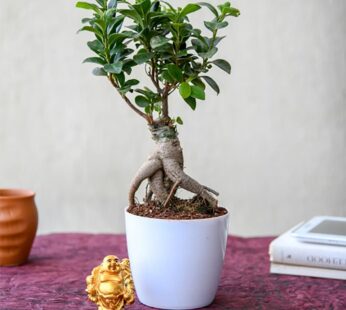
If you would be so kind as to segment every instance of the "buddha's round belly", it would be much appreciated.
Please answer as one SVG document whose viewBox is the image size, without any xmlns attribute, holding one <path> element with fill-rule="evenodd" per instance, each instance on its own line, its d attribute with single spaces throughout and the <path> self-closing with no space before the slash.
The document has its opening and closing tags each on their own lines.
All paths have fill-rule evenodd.
<svg viewBox="0 0 346 310">
<path fill-rule="evenodd" d="M 103 294 L 108 295 L 112 294 L 113 295 L 120 295 L 122 292 L 122 288 L 120 284 L 118 283 L 110 281 L 106 281 L 108 282 L 104 282 L 100 283 L 99 287 L 99 291 Z"/>
</svg>

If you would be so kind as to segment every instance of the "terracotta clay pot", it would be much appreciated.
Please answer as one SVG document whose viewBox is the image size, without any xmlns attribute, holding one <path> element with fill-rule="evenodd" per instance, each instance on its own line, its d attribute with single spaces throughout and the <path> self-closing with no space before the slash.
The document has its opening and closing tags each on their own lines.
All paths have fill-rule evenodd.
<svg viewBox="0 0 346 310">
<path fill-rule="evenodd" d="M 37 210 L 34 199 L 35 193 L 27 190 L 4 189 L 0 189 L 0 266 L 13 266 L 22 264 L 26 262 L 28 258 L 37 230 L 38 220 Z"/>
</svg>

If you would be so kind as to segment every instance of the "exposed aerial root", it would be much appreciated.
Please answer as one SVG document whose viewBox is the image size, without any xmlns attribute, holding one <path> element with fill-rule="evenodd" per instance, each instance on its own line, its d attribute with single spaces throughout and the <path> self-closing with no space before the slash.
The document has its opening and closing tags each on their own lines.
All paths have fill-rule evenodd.
<svg viewBox="0 0 346 310">
<path fill-rule="evenodd" d="M 168 191 L 164 183 L 164 173 L 162 169 L 158 169 L 150 178 L 149 176 L 149 184 L 150 188 L 154 195 L 156 199 L 160 201 L 161 203 L 166 200 L 168 195 Z"/>
<path fill-rule="evenodd" d="M 142 182 L 146 179 L 150 177 L 156 173 L 162 166 L 161 160 L 157 159 L 148 159 L 140 168 L 137 172 L 134 178 L 131 183 L 129 194 L 129 202 L 130 206 L 135 205 L 135 194 Z"/>
<path fill-rule="evenodd" d="M 171 190 L 168 196 L 165 201 L 163 206 L 166 207 L 172 198 L 175 194 L 180 183 L 178 180 L 177 182 L 175 182 L 171 189 Z"/>
<path fill-rule="evenodd" d="M 151 191 L 149 181 L 146 187 L 146 189 L 144 201 L 147 202 L 151 201 L 153 194 L 152 189 Z"/>
<path fill-rule="evenodd" d="M 214 196 L 219 195 L 216 191 L 206 186 L 202 185 L 188 175 L 183 170 L 183 152 L 177 137 L 173 139 L 163 139 L 163 141 L 158 140 L 156 150 L 140 168 L 137 172 L 131 184 L 129 195 L 129 205 L 135 205 L 135 194 L 141 183 L 147 178 L 149 181 L 150 190 L 147 199 L 153 195 L 162 205 L 167 206 L 179 187 L 198 195 L 207 201 L 213 208 L 217 207 L 217 200 Z"/>
<path fill-rule="evenodd" d="M 199 195 L 205 199 L 215 208 L 217 204 L 217 200 L 210 194 L 208 192 L 202 185 L 192 178 L 185 173 L 177 161 L 172 158 L 163 158 L 163 164 L 164 170 L 167 176 L 175 183 L 179 183 L 179 187 L 196 194 Z"/>
<path fill-rule="evenodd" d="M 204 188 L 205 189 L 210 192 L 214 194 L 215 196 L 219 196 L 219 193 L 218 192 L 214 190 L 209 187 L 205 186 L 203 186 Z"/>
</svg>

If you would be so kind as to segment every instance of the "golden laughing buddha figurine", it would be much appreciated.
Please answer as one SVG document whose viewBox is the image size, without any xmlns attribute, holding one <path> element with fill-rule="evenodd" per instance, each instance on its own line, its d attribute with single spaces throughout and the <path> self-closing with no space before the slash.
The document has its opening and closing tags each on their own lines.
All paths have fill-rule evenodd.
<svg viewBox="0 0 346 310">
<path fill-rule="evenodd" d="M 87 287 L 86 291 L 90 300 L 98 305 L 98 310 L 122 310 L 126 305 L 134 303 L 135 297 L 134 290 L 134 286 L 131 273 L 129 259 L 124 259 L 120 262 L 117 256 L 111 255 L 107 255 L 103 260 L 102 264 L 94 268 L 91 275 L 86 278 Z"/>
</svg>

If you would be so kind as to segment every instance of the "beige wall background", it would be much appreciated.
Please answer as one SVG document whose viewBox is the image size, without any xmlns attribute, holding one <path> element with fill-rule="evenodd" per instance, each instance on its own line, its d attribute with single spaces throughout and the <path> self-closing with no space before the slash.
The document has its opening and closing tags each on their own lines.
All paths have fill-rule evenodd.
<svg viewBox="0 0 346 310">
<path fill-rule="evenodd" d="M 346 2 L 342 0 L 263 0 L 259 1 L 239 0 L 232 3 L 243 12 L 239 19 L 233 19 L 231 28 L 224 32 L 228 37 L 222 46 L 220 54 L 232 63 L 233 72 L 230 77 L 216 68 L 211 75 L 221 83 L 222 91 L 218 97 L 210 90 L 206 102 L 200 104 L 194 113 L 177 96 L 172 98 L 172 109 L 175 115 L 181 115 L 186 123 L 179 130 L 185 152 L 187 173 L 221 192 L 220 202 L 231 212 L 231 233 L 242 235 L 260 235 L 277 234 L 304 219 L 321 214 L 346 216 Z M 61 0 L 49 1 L 0 0 L 0 187 L 23 187 L 36 191 L 40 218 L 39 234 L 61 231 L 124 232 L 123 210 L 127 201 L 127 189 L 133 175 L 153 146 L 144 122 L 131 112 L 105 80 L 91 75 L 92 65 L 82 65 L 80 61 L 91 55 L 84 43 L 91 37 L 87 34 L 76 35 L 76 30 L 80 28 L 80 19 L 88 12 L 74 9 L 74 1 Z M 207 12 L 196 14 L 195 19 L 212 18 Z M 182 5 L 187 1 L 174 1 Z"/>
</svg>

